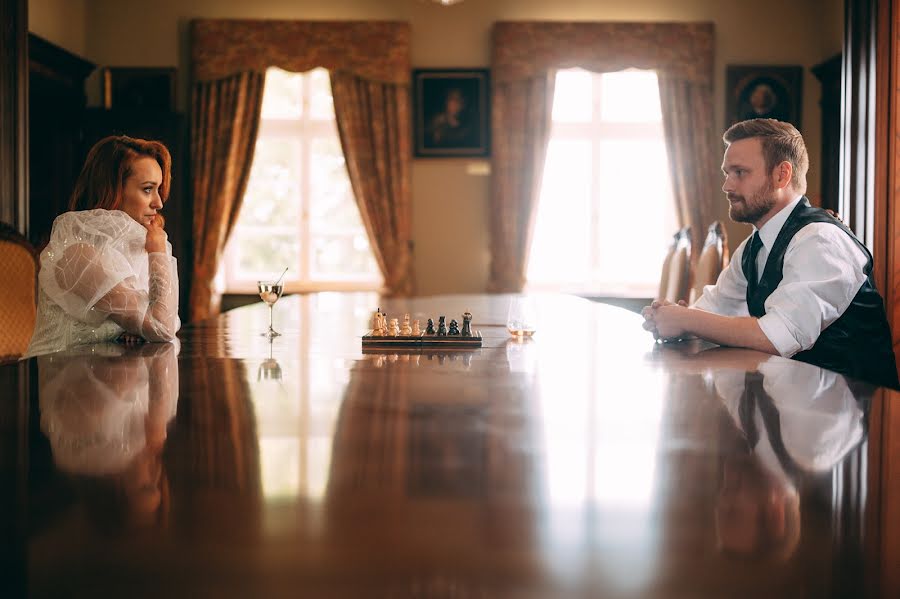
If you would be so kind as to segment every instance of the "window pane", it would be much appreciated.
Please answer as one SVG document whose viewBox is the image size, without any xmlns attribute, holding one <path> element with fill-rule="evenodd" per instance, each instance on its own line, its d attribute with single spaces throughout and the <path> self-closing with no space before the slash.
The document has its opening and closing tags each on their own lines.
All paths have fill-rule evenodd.
<svg viewBox="0 0 900 599">
<path fill-rule="evenodd" d="M 336 132 L 332 137 L 312 139 L 310 145 L 310 190 L 311 196 L 310 207 L 311 227 L 316 231 L 332 228 L 361 228 L 362 224 L 352 191 L 344 158 Z"/>
<path fill-rule="evenodd" d="M 329 73 L 326 69 L 318 68 L 311 71 L 307 74 L 307 80 L 309 84 L 310 102 L 310 118 L 318 120 L 334 120 L 334 115 L 333 100 L 331 91 Z"/>
<path fill-rule="evenodd" d="M 262 106 L 261 119 L 299 119 L 302 115 L 302 85 L 303 75 L 299 73 L 292 73 L 276 68 L 268 68 L 266 75 Z"/>
<path fill-rule="evenodd" d="M 612 73 L 605 73 L 601 75 L 600 92 L 601 120 L 609 122 L 661 122 L 661 112 L 657 73 L 650 71 L 640 71 L 632 70 Z"/>
<path fill-rule="evenodd" d="M 239 219 L 239 226 L 272 225 L 298 222 L 301 214 L 299 189 L 301 158 L 301 145 L 298 139 L 261 138 L 257 141 L 253 164 Z"/>
<path fill-rule="evenodd" d="M 311 256 L 312 263 L 310 268 L 312 278 L 338 280 L 350 278 L 364 280 L 376 280 L 373 274 L 378 272 L 365 232 L 355 234 L 337 235 L 316 235 L 311 239 L 313 246 Z"/>
<path fill-rule="evenodd" d="M 299 248 L 296 231 L 278 232 L 273 230 L 265 231 L 236 231 L 237 275 L 242 280 L 254 280 L 262 278 L 279 276 L 285 267 L 291 267 L 300 264 Z M 292 274 L 289 269 L 288 274 Z M 291 279 L 286 275 L 286 279 Z"/>
<path fill-rule="evenodd" d="M 599 142 L 599 187 L 597 191 L 601 234 L 597 237 L 593 253 L 596 257 L 598 279 L 633 284 L 650 284 L 658 281 L 660 267 L 668 244 L 675 227 L 674 208 L 667 166 L 665 146 L 662 140 L 630 140 L 612 139 Z"/>
<path fill-rule="evenodd" d="M 532 281 L 547 282 L 585 281 L 589 276 L 591 196 L 591 142 L 587 140 L 551 140 L 548 149 L 527 278 Z"/>
<path fill-rule="evenodd" d="M 558 122 L 590 122 L 592 117 L 592 73 L 580 69 L 559 70 L 556 75 L 554 97 L 552 111 L 552 120 Z"/>
</svg>

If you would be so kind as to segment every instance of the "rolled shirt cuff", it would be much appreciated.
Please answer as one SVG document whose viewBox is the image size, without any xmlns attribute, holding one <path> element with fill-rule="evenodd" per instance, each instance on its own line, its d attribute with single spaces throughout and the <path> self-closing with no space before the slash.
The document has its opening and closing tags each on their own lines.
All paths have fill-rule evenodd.
<svg viewBox="0 0 900 599">
<path fill-rule="evenodd" d="M 780 316 L 777 313 L 771 312 L 760 317 L 757 321 L 762 331 L 782 357 L 789 358 L 801 350 L 801 345 L 795 338 L 788 327 Z"/>
</svg>

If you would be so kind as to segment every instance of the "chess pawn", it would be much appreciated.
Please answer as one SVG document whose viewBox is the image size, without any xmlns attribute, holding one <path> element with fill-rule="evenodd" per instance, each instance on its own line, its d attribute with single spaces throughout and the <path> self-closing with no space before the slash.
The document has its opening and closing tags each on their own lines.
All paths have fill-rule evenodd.
<svg viewBox="0 0 900 599">
<path fill-rule="evenodd" d="M 448 334 L 456 336 L 461 335 L 458 327 L 458 323 L 454 318 L 450 321 Z"/>
<path fill-rule="evenodd" d="M 472 337 L 471 323 L 472 319 L 472 314 L 466 311 L 463 315 L 463 325 L 461 333 L 462 336 Z"/>
<path fill-rule="evenodd" d="M 405 336 L 409 336 L 413 334 L 409 319 L 409 315 L 407 314 L 404 319 L 403 324 L 401 331 L 401 334 Z"/>
<path fill-rule="evenodd" d="M 399 336 L 400 332 L 399 324 L 398 319 L 394 318 L 390 320 L 390 326 L 388 332 L 389 336 Z"/>
<path fill-rule="evenodd" d="M 421 334 L 420 325 L 420 321 L 417 319 L 413 321 L 412 331 L 412 335 L 415 336 L 420 336 Z"/>
<path fill-rule="evenodd" d="M 428 335 L 434 335 L 436 332 L 434 326 L 434 322 L 432 318 L 428 318 L 426 326 L 426 329 L 425 334 Z"/>
<path fill-rule="evenodd" d="M 437 333 L 438 336 L 447 336 L 447 328 L 445 322 L 445 316 L 439 316 L 439 321 Z"/>
</svg>

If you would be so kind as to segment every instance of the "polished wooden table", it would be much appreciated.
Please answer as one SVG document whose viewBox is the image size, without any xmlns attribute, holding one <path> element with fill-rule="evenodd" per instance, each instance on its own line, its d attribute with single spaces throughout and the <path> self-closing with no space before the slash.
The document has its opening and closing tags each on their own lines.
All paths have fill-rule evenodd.
<svg viewBox="0 0 900 599">
<path fill-rule="evenodd" d="M 466 598 L 509 597 L 822 597 L 899 596 L 898 569 L 897 401 L 895 395 L 795 361 L 700 343 L 654 344 L 635 313 L 567 296 L 537 296 L 539 330 L 532 340 L 515 341 L 504 328 L 509 296 L 451 296 L 388 301 L 371 294 L 324 293 L 283 298 L 275 307 L 275 328 L 284 334 L 270 342 L 260 335 L 269 322 L 265 305 L 248 306 L 181 330 L 179 344 L 87 347 L 0 368 L 0 483 L 3 487 L 0 595 L 58 596 L 367 597 Z M 457 318 L 468 309 L 484 338 L 483 349 L 460 351 L 362 352 L 360 340 L 377 306 L 391 317 Z"/>
</svg>

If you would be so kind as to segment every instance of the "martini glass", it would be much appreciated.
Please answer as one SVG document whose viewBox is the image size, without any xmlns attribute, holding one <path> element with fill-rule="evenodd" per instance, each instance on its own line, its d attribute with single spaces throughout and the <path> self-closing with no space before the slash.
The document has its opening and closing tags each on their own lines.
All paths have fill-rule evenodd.
<svg viewBox="0 0 900 599">
<path fill-rule="evenodd" d="M 281 334 L 273 329 L 273 306 L 281 296 L 283 291 L 283 285 L 280 281 L 258 281 L 258 289 L 261 299 L 269 306 L 270 314 L 270 320 L 268 330 L 260 334 L 270 339 Z"/>
</svg>

